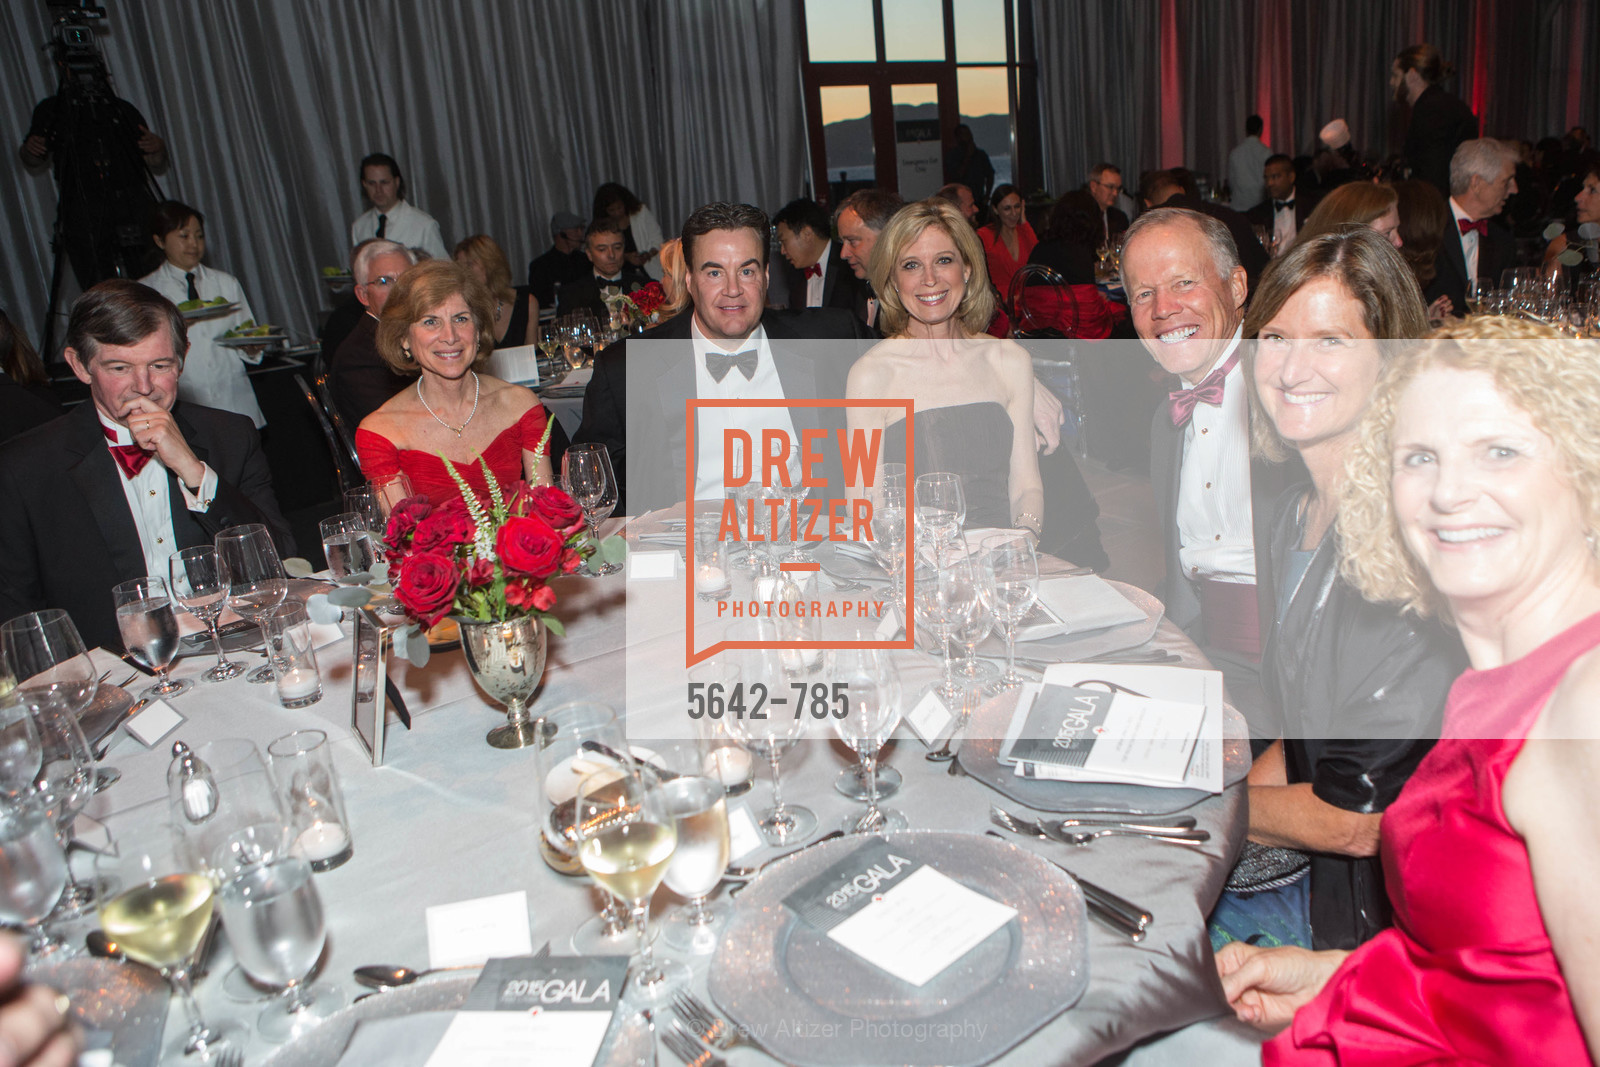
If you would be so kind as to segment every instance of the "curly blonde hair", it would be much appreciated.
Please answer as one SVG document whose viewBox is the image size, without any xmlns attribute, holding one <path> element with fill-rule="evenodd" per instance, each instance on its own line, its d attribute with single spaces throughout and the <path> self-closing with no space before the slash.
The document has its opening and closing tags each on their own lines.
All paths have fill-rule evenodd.
<svg viewBox="0 0 1600 1067">
<path fill-rule="evenodd" d="M 377 327 L 376 346 L 383 361 L 398 374 L 413 376 L 420 375 L 420 368 L 406 347 L 410 327 L 454 295 L 461 295 L 472 315 L 477 329 L 477 354 L 471 366 L 475 370 L 482 370 L 493 350 L 494 300 L 489 291 L 466 267 L 453 261 L 427 260 L 406 271 L 392 288 Z"/>
<path fill-rule="evenodd" d="M 937 227 L 951 238 L 969 273 L 962 299 L 954 315 L 968 334 L 983 334 L 994 316 L 996 300 L 988 275 L 985 254 L 976 233 L 954 205 L 941 198 L 935 197 L 908 205 L 896 212 L 875 243 L 870 260 L 869 275 L 880 306 L 879 327 L 887 338 L 904 333 L 911 317 L 894 283 L 895 266 L 907 247 L 917 240 L 928 227 Z"/>
<path fill-rule="evenodd" d="M 1498 316 L 1473 318 L 1431 333 L 1426 343 L 1391 361 L 1380 378 L 1349 456 L 1340 495 L 1337 525 L 1341 548 L 1341 569 L 1346 579 L 1370 601 L 1397 603 L 1420 614 L 1449 618 L 1448 605 L 1405 544 L 1393 506 L 1393 430 L 1398 406 L 1409 385 L 1424 371 L 1437 367 L 1487 373 L 1505 398 L 1527 413 L 1536 427 L 1553 441 L 1560 466 L 1575 494 L 1588 531 L 1600 530 L 1600 442 L 1594 431 L 1600 424 L 1600 361 L 1589 344 L 1565 340 L 1556 329 L 1536 323 Z M 1590 537 L 1590 554 L 1595 556 L 1595 540 Z"/>
</svg>

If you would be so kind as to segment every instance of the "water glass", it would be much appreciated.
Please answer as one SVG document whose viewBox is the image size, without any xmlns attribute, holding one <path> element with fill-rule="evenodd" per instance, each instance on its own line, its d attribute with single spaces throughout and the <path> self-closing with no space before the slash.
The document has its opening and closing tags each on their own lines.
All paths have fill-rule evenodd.
<svg viewBox="0 0 1600 1067">
<path fill-rule="evenodd" d="M 1020 687 L 1026 680 L 1015 670 L 1015 643 L 1019 625 L 1032 609 L 1037 597 L 1039 580 L 1036 555 L 1031 539 L 1026 536 L 998 535 L 983 540 L 980 562 L 980 594 L 984 603 L 1005 633 L 1007 656 L 1006 669 L 997 684 L 1006 689 Z"/>
<path fill-rule="evenodd" d="M 660 783 L 668 808 L 676 823 L 677 845 L 663 881 L 670 890 L 688 901 L 686 907 L 672 910 L 662 922 L 662 937 L 670 947 L 696 955 L 708 955 L 715 950 L 728 909 L 709 903 L 709 897 L 722 881 L 730 858 L 730 838 L 725 790 L 720 779 L 706 773 L 710 751 L 703 734 L 698 731 L 687 737 L 649 741 L 645 773 L 656 767 L 675 776 Z"/>
<path fill-rule="evenodd" d="M 150 576 L 119 584 L 112 591 L 120 634 L 128 654 L 140 665 L 159 674 L 157 682 L 139 694 L 141 699 L 171 698 L 191 690 L 195 685 L 190 679 L 170 680 L 170 671 L 179 647 L 179 633 L 175 609 L 165 581 L 161 577 Z"/>
<path fill-rule="evenodd" d="M 849 708 L 845 717 L 834 719 L 834 726 L 841 739 L 858 755 L 866 788 L 864 795 L 868 807 L 864 813 L 845 817 L 842 827 L 846 833 L 877 833 L 905 829 L 908 824 L 904 815 L 897 811 L 878 807 L 875 785 L 879 753 L 898 725 L 902 715 L 902 697 L 898 674 L 888 653 L 877 648 L 841 648 L 833 652 L 830 681 L 834 687 L 844 685 Z M 872 642 L 876 638 L 872 630 L 859 630 L 852 636 L 855 642 Z"/>
<path fill-rule="evenodd" d="M 29 799 L 0 804 L 0 922 L 26 928 L 30 935 L 29 953 L 36 957 L 64 948 L 65 942 L 48 933 L 45 924 L 67 884 L 68 870 L 66 852 L 46 811 Z"/>
<path fill-rule="evenodd" d="M 317 702 L 322 698 L 322 684 L 317 664 L 309 620 L 304 606 L 298 602 L 290 602 L 274 608 L 264 616 L 262 623 L 266 637 L 266 648 L 281 704 L 287 708 L 302 708 Z"/>
<path fill-rule="evenodd" d="M 69 846 L 76 817 L 96 791 L 93 756 L 76 717 L 60 693 L 23 690 L 17 694 L 33 718 L 40 742 L 41 756 L 32 799 L 39 804 L 54 823 L 58 840 L 64 849 Z M 67 886 L 56 907 L 55 917 L 63 919 L 77 918 L 96 898 L 94 887 L 78 882 L 68 865 Z"/>
<path fill-rule="evenodd" d="M 306 860 L 313 871 L 322 872 L 341 866 L 353 856 L 353 842 L 339 781 L 332 760 L 331 748 L 325 732 L 313 729 L 293 732 L 278 738 L 267 746 L 273 774 L 288 812 L 292 839 L 291 854 Z"/>
<path fill-rule="evenodd" d="M 357 584 L 350 580 L 358 575 L 370 580 L 372 568 L 379 558 L 381 535 L 375 537 L 372 517 L 353 511 L 349 511 L 326 518 L 319 523 L 319 530 L 330 575 L 340 584 Z"/>
<path fill-rule="evenodd" d="M 727 714 L 723 720 L 731 735 L 755 756 L 768 761 L 773 783 L 773 805 L 759 816 L 758 827 L 769 844 L 784 845 L 805 839 L 816 829 L 816 815 L 807 808 L 786 803 L 782 795 L 780 766 L 782 758 L 805 734 L 809 719 L 805 716 L 794 716 L 779 707 L 760 719 L 744 714 Z M 781 639 L 773 620 L 758 619 L 728 627 L 727 640 L 758 646 L 738 649 L 740 670 L 747 682 L 743 697 L 748 708 L 758 700 L 753 684 L 776 685 L 786 674 L 780 652 L 770 646 Z"/>
<path fill-rule="evenodd" d="M 32 714 L 26 702 L 11 694 L 0 698 L 0 791 L 6 799 L 14 801 L 32 795 L 42 764 L 42 742 Z"/>
</svg>

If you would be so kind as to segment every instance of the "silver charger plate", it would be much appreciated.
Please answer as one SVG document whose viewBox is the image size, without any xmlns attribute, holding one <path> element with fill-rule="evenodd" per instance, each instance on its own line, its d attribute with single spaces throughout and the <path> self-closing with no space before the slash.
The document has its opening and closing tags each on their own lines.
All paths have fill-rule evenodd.
<svg viewBox="0 0 1600 1067">
<path fill-rule="evenodd" d="M 922 987 L 913 986 L 867 963 L 804 922 L 781 902 L 784 896 L 858 847 L 864 838 L 844 838 L 807 848 L 767 868 L 739 897 L 710 967 L 709 993 L 729 1018 L 780 1062 L 798 1067 L 844 1067 L 879 1064 L 976 1065 L 990 1062 L 1076 1003 L 1087 986 L 1089 975 L 1085 905 L 1078 884 L 1057 867 L 1009 843 L 984 836 L 938 831 L 910 831 L 890 836 L 896 848 L 908 858 L 925 862 L 963 885 L 1018 910 L 1018 916 Z"/>
<path fill-rule="evenodd" d="M 155 1067 L 161 1056 L 163 1035 L 173 995 L 169 986 L 156 971 L 142 965 L 87 956 L 63 959 L 43 958 L 30 970 L 28 978 L 66 994 L 71 1002 L 70 1017 L 89 1034 L 89 1048 L 108 1047 L 113 1050 L 116 1063 L 125 1067 Z"/>
<path fill-rule="evenodd" d="M 235 631 L 222 634 L 222 647 L 225 652 L 232 653 L 253 650 L 259 651 L 263 639 L 260 627 L 252 623 Z M 312 578 L 290 578 L 286 600 L 294 600 L 304 604 L 308 597 L 316 593 L 327 593 L 338 587 L 333 582 Z M 202 630 L 180 638 L 179 649 L 174 661 L 193 656 L 205 654 L 215 655 L 215 646 L 208 630 Z"/>
<path fill-rule="evenodd" d="M 277 345 L 285 340 L 287 336 L 284 332 L 276 332 L 260 335 L 225 337 L 214 338 L 214 342 L 219 346 L 231 348 L 247 348 L 257 346 L 270 346 Z"/>
<path fill-rule="evenodd" d="M 238 310 L 238 305 L 235 301 L 224 304 L 211 305 L 192 310 L 181 310 L 180 313 L 185 321 L 202 321 L 224 316 Z"/>
<path fill-rule="evenodd" d="M 821 567 L 822 571 L 832 577 L 848 581 L 890 582 L 890 576 L 877 562 L 866 545 L 852 542 L 844 543 L 825 541 L 816 546 L 814 557 Z"/>
<path fill-rule="evenodd" d="M 358 1023 L 435 1012 L 452 1012 L 460 1008 L 479 976 L 474 973 L 421 981 L 351 1003 L 303 1035 L 282 1046 L 262 1062 L 262 1067 L 331 1067 L 338 1064 Z M 642 1016 L 631 1014 L 625 1001 L 594 1063 L 599 1067 L 632 1067 L 653 1062 L 652 1035 Z M 417 1044 L 414 1058 L 388 1060 L 384 1067 L 423 1067 L 445 1027 L 439 1026 L 431 1044 Z"/>
<path fill-rule="evenodd" d="M 1154 638 L 1164 613 L 1164 608 L 1160 600 L 1140 588 L 1125 583 L 1112 581 L 1108 583 L 1146 616 L 1143 620 L 1074 634 L 1069 633 L 1017 644 L 1017 654 L 1025 658 L 1071 662 L 1137 647 Z M 978 646 L 978 655 L 990 658 L 1004 658 L 1005 646 L 997 627 L 995 632 Z M 1048 580 L 1050 575 L 1041 575 L 1041 580 Z"/>
</svg>

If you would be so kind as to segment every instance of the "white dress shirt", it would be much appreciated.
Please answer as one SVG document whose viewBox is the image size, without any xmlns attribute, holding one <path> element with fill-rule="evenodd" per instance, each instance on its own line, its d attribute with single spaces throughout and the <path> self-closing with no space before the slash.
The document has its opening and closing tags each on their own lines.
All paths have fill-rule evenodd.
<svg viewBox="0 0 1600 1067">
<path fill-rule="evenodd" d="M 1286 208 L 1274 208 L 1274 235 L 1276 254 L 1281 255 L 1287 252 L 1297 236 L 1297 220 L 1293 197 L 1291 197 Z"/>
<path fill-rule="evenodd" d="M 1255 582 L 1255 567 L 1249 451 L 1248 409 L 1243 360 L 1230 370 L 1224 380 L 1224 400 L 1218 406 L 1198 402 L 1185 429 L 1177 508 L 1180 565 L 1186 578 L 1247 584 Z M 1217 365 L 1225 361 L 1241 341 L 1238 331 Z"/>
<path fill-rule="evenodd" d="M 245 363 L 260 364 L 262 354 L 249 355 L 243 350 L 216 345 L 216 340 L 229 330 L 256 317 L 238 282 L 231 274 L 201 264 L 194 269 L 196 290 L 201 299 L 224 298 L 239 305 L 234 312 L 221 317 L 187 322 L 187 332 L 190 345 L 179 382 L 179 396 L 184 400 L 245 415 L 251 418 L 259 430 L 266 423 L 245 370 Z M 166 260 L 158 269 L 140 280 L 177 304 L 189 300 L 186 273 Z"/>
<path fill-rule="evenodd" d="M 831 240 L 824 250 L 817 264 L 820 269 L 820 273 L 805 279 L 807 292 L 806 307 L 813 308 L 822 306 L 826 277 L 833 248 Z"/>
<path fill-rule="evenodd" d="M 401 199 L 387 212 L 384 238 L 411 248 L 420 248 L 433 258 L 448 259 L 449 255 L 444 243 L 439 225 L 432 216 Z M 380 212 L 374 207 L 357 218 L 351 225 L 351 247 L 376 236 Z"/>
<path fill-rule="evenodd" d="M 785 396 L 764 328 L 758 325 L 751 335 L 735 346 L 728 349 L 705 337 L 695 321 L 691 323 L 698 400 L 758 400 L 781 399 Z M 798 447 L 793 420 L 787 408 L 730 407 L 705 407 L 697 409 L 696 438 L 696 498 L 720 500 L 725 498 L 724 459 L 724 430 L 737 429 L 747 432 L 759 456 L 754 477 L 760 476 L 759 455 L 764 429 L 782 430 L 793 444 Z M 705 355 L 709 352 L 732 354 L 752 348 L 757 349 L 757 367 L 748 381 L 737 367 L 731 368 L 719 384 L 707 369 Z"/>
<path fill-rule="evenodd" d="M 153 456 L 133 478 L 127 477 L 119 465 L 117 470 L 139 537 L 148 575 L 166 578 L 168 574 L 168 560 L 178 549 L 173 526 L 169 488 L 173 480 L 159 457 Z M 198 492 L 191 492 L 181 479 L 176 479 L 188 509 L 193 512 L 207 512 L 216 494 L 218 477 L 210 465 L 204 465 L 204 472 Z M 130 431 L 96 411 L 101 423 L 115 438 L 107 438 L 107 444 L 134 444 Z"/>
<path fill-rule="evenodd" d="M 1455 198 L 1451 196 L 1449 203 L 1452 214 L 1451 233 L 1446 235 L 1446 239 L 1453 237 L 1459 240 L 1466 268 L 1466 278 L 1469 283 L 1478 277 L 1478 270 L 1480 235 L 1475 231 L 1461 234 L 1459 223 L 1463 221 L 1476 221 L 1459 206 Z"/>
</svg>

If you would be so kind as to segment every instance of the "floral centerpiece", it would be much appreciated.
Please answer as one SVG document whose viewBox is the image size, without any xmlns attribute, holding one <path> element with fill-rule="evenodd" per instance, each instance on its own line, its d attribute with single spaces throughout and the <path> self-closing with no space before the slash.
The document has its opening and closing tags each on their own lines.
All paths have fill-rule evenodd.
<svg viewBox="0 0 1600 1067">
<path fill-rule="evenodd" d="M 665 292 L 659 282 L 652 281 L 631 293 L 623 293 L 620 288 L 610 287 L 605 292 L 604 300 L 614 326 L 629 327 L 652 325 L 659 321 L 659 311 L 666 301 Z"/>
</svg>

